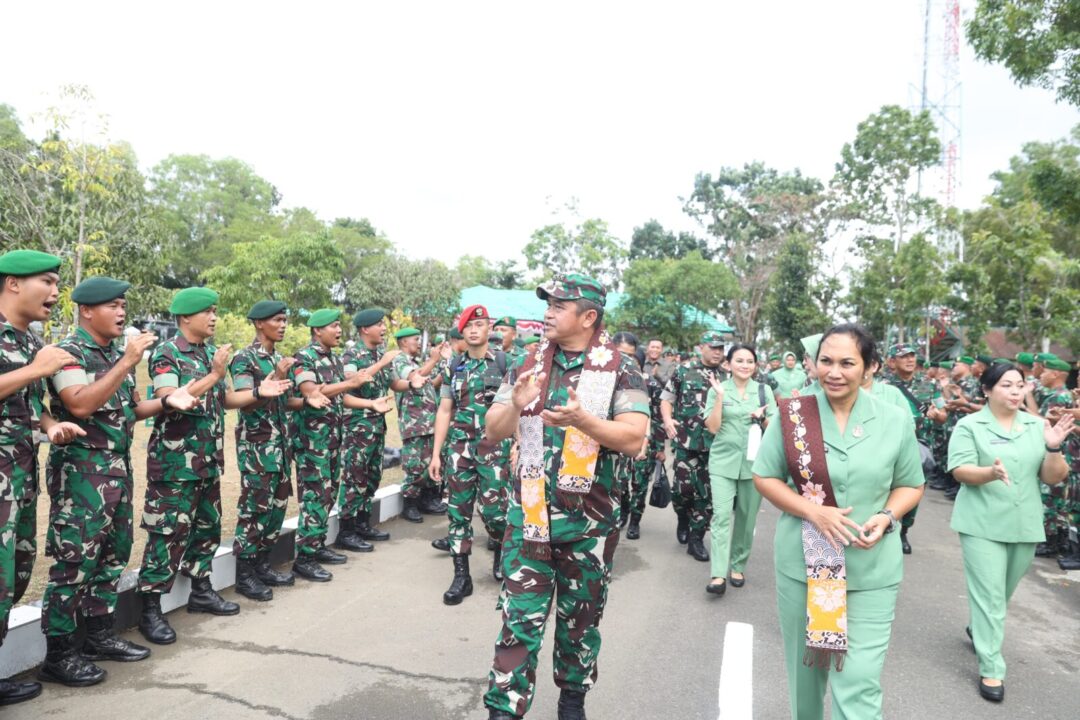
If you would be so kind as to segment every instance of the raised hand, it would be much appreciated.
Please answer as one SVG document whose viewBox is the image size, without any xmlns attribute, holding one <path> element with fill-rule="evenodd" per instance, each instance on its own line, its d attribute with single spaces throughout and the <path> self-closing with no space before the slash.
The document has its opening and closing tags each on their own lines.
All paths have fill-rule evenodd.
<svg viewBox="0 0 1080 720">
<path fill-rule="evenodd" d="M 523 410 L 539 398 L 542 384 L 546 376 L 545 372 L 536 375 L 530 371 L 519 376 L 515 381 L 512 392 L 512 401 L 514 406 L 519 412 Z"/>
<path fill-rule="evenodd" d="M 275 376 L 279 379 L 288 379 L 290 370 L 296 361 L 296 357 L 283 357 L 275 366 Z"/>
<path fill-rule="evenodd" d="M 718 400 L 722 400 L 724 396 L 724 391 L 722 383 L 715 375 L 711 374 L 707 376 L 711 387 L 716 394 L 717 394 Z"/>
<path fill-rule="evenodd" d="M 144 332 L 129 339 L 125 348 L 123 359 L 129 367 L 134 368 L 143 358 L 144 353 L 156 342 L 158 338 L 154 333 Z"/>
<path fill-rule="evenodd" d="M 1044 438 L 1045 442 L 1048 447 L 1060 447 L 1067 437 L 1074 430 L 1074 420 L 1071 413 L 1064 413 L 1058 421 L 1052 424 L 1049 420 L 1044 421 Z"/>
<path fill-rule="evenodd" d="M 69 443 L 78 436 L 84 436 L 88 433 L 76 423 L 66 422 L 57 422 L 50 426 L 46 433 L 50 442 L 55 445 L 61 445 Z"/>
<path fill-rule="evenodd" d="M 64 367 L 76 363 L 75 358 L 67 351 L 56 345 L 47 345 L 40 349 L 35 355 L 30 365 L 40 377 L 48 377 L 53 375 Z"/>
<path fill-rule="evenodd" d="M 226 343 L 216 349 L 212 361 L 211 371 L 220 378 L 224 378 L 226 374 L 227 368 L 232 355 L 232 344 Z"/>
<path fill-rule="evenodd" d="M 449 361 L 453 355 L 453 351 L 449 343 L 444 341 L 439 347 L 439 354 L 442 359 Z"/>
</svg>

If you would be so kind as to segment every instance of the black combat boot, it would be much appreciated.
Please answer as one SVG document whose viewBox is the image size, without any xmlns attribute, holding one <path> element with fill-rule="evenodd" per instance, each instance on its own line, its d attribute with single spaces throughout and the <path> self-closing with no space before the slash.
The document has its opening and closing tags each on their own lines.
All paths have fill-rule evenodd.
<svg viewBox="0 0 1080 720">
<path fill-rule="evenodd" d="M 566 689 L 562 689 L 558 703 L 558 720 L 587 720 L 584 708 L 585 693 Z"/>
<path fill-rule="evenodd" d="M 450 552 L 451 548 L 448 536 L 437 538 L 431 541 L 431 546 L 435 549 L 445 552 Z"/>
<path fill-rule="evenodd" d="M 200 578 L 191 578 L 191 591 L 188 598 L 187 609 L 188 613 L 207 613 L 220 616 L 236 615 L 241 611 L 238 604 L 224 600 L 213 588 L 209 576 Z"/>
<path fill-rule="evenodd" d="M 627 530 L 626 537 L 631 540 L 635 540 L 640 538 L 640 523 L 642 515 L 639 513 L 631 513 L 629 523 Z"/>
<path fill-rule="evenodd" d="M 686 511 L 677 511 L 676 513 L 678 521 L 677 526 L 676 536 L 678 543 L 684 545 L 688 543 L 689 535 L 689 521 Z"/>
<path fill-rule="evenodd" d="M 327 564 L 345 564 L 348 559 L 346 555 L 336 552 L 325 546 L 322 546 L 317 549 L 313 556 L 314 560 L 320 563 Z"/>
<path fill-rule="evenodd" d="M 423 523 L 423 517 L 419 509 L 416 498 L 403 498 L 403 506 L 402 517 L 407 521 L 415 523 Z"/>
<path fill-rule="evenodd" d="M 516 720 L 521 717 L 504 711 L 493 708 L 488 708 L 489 713 L 488 720 Z"/>
<path fill-rule="evenodd" d="M 356 519 L 349 519 L 339 518 L 339 530 L 333 546 L 353 552 L 372 552 L 375 547 L 365 541 L 356 533 Z"/>
<path fill-rule="evenodd" d="M 1035 552 L 1036 557 L 1056 557 L 1060 550 L 1059 545 L 1060 537 L 1058 533 L 1054 532 L 1046 532 L 1046 538 L 1045 542 L 1037 544 Z"/>
<path fill-rule="evenodd" d="M 113 629 L 114 619 L 112 614 L 98 616 L 90 616 L 86 618 L 86 636 L 81 652 L 84 658 L 91 661 L 110 660 L 124 662 L 131 662 L 143 660 L 151 654 L 150 649 L 131 642 L 116 635 Z"/>
<path fill-rule="evenodd" d="M 38 673 L 38 679 L 56 682 L 69 686 L 79 687 L 97 684 L 104 680 L 107 675 L 106 671 L 81 656 L 74 634 L 59 636 L 46 636 L 47 652 L 44 662 Z"/>
<path fill-rule="evenodd" d="M 424 488 L 421 492 L 421 496 L 419 506 L 420 511 L 425 514 L 431 514 L 436 515 L 445 514 L 447 510 L 447 504 L 441 500 L 441 494 L 437 488 Z"/>
<path fill-rule="evenodd" d="M 9 679 L 0 680 L 0 706 L 11 705 L 35 698 L 41 694 L 42 690 L 41 684 L 36 682 L 16 682 Z"/>
<path fill-rule="evenodd" d="M 494 552 L 492 569 L 493 577 L 497 582 L 502 582 L 504 576 L 502 568 L 502 547 L 501 542 L 496 548 Z"/>
<path fill-rule="evenodd" d="M 333 578 L 332 573 L 324 568 L 310 555 L 299 555 L 296 559 L 293 566 L 293 572 L 297 575 L 308 580 L 315 582 L 329 582 Z"/>
<path fill-rule="evenodd" d="M 453 555 L 454 575 L 452 582 L 449 588 L 444 594 L 443 598 L 444 604 L 452 605 L 460 604 L 464 598 L 472 594 L 473 588 L 470 573 L 468 555 Z"/>
<path fill-rule="evenodd" d="M 907 534 L 907 528 L 902 528 L 900 534 L 900 538 L 902 550 L 902 554 L 908 555 L 912 554 L 912 547 L 908 539 Z"/>
<path fill-rule="evenodd" d="M 499 544 L 497 540 L 493 537 L 489 536 L 486 542 L 486 548 L 490 551 L 494 551 Z"/>
<path fill-rule="evenodd" d="M 686 552 L 696 560 L 704 562 L 709 560 L 709 555 L 703 543 L 703 530 L 690 533 Z"/>
<path fill-rule="evenodd" d="M 1066 571 L 1075 570 L 1080 570 L 1080 542 L 1075 542 L 1069 541 L 1069 552 L 1059 557 L 1058 564 L 1061 569 Z"/>
<path fill-rule="evenodd" d="M 362 539 L 369 541 L 382 541 L 389 540 L 391 536 L 387 532 L 378 530 L 369 524 L 369 512 L 359 513 L 356 518 L 355 531 Z"/>
<path fill-rule="evenodd" d="M 267 586 L 291 586 L 295 584 L 295 576 L 290 572 L 280 572 L 273 569 L 269 560 L 270 553 L 266 550 L 258 554 L 256 558 L 255 571 L 260 580 Z"/>
<path fill-rule="evenodd" d="M 266 586 L 256 572 L 255 565 L 248 559 L 241 557 L 236 557 L 236 589 L 239 594 L 252 600 L 263 602 L 271 600 L 273 596 L 272 590 Z"/>
<path fill-rule="evenodd" d="M 624 496 L 621 500 L 620 505 L 620 528 L 625 528 L 630 516 L 630 499 L 628 496 Z"/>
<path fill-rule="evenodd" d="M 172 644 L 176 639 L 176 634 L 162 613 L 159 593 L 141 593 L 142 611 L 138 628 L 142 635 L 150 642 L 161 645 Z"/>
</svg>

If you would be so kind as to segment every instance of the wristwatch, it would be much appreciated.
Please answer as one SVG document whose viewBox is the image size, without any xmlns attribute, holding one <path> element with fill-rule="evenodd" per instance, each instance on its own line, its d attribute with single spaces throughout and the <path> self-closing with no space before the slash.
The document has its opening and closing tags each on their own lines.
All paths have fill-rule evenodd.
<svg viewBox="0 0 1080 720">
<path fill-rule="evenodd" d="M 876 514 L 881 514 L 885 515 L 889 518 L 890 522 L 889 527 L 883 532 L 886 534 L 893 532 L 899 524 L 891 510 L 886 508 L 878 511 Z"/>
</svg>

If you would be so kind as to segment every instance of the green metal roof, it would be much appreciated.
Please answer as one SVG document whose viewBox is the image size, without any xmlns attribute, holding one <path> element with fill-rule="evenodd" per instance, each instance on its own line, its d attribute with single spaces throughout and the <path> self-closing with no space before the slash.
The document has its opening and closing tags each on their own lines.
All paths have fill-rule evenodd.
<svg viewBox="0 0 1080 720">
<path fill-rule="evenodd" d="M 547 304 L 538 298 L 534 290 L 519 290 L 495 288 L 480 285 L 462 289 L 460 302 L 462 308 L 477 304 L 484 305 L 492 317 L 511 316 L 517 319 L 541 321 Z M 684 306 L 688 312 L 690 321 L 702 324 L 706 329 L 722 333 L 734 333 L 734 329 L 712 316 L 692 306 Z M 626 293 L 610 292 L 607 296 L 607 310 L 613 310 L 619 307 L 626 297 Z"/>
</svg>

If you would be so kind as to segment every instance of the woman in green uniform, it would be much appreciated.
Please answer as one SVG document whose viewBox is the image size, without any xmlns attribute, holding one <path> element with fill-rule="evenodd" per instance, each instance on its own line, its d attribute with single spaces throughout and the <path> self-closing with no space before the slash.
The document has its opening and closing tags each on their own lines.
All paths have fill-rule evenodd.
<svg viewBox="0 0 1080 720">
<path fill-rule="evenodd" d="M 782 366 L 771 373 L 777 384 L 776 389 L 777 398 L 786 398 L 792 396 L 792 391 L 800 390 L 806 385 L 807 375 L 802 368 L 797 367 L 798 361 L 796 355 L 791 352 L 785 352 L 782 359 Z"/>
<path fill-rule="evenodd" d="M 845 324 L 827 330 L 813 356 L 818 385 L 780 410 L 781 417 L 767 428 L 752 471 L 758 492 L 784 512 L 777 522 L 774 547 L 779 618 L 783 637 L 792 717 L 798 720 L 817 720 L 823 717 L 825 688 L 831 687 L 833 720 L 871 720 L 882 716 L 881 674 L 888 645 L 903 565 L 898 534 L 893 532 L 902 517 L 921 499 L 923 479 L 918 447 L 909 414 L 887 403 L 877 402 L 861 388 L 872 360 L 874 341 L 861 326 Z M 817 404 L 823 453 L 813 452 L 815 464 L 824 464 L 828 473 L 800 477 L 801 494 L 790 474 L 785 445 L 794 442 L 783 429 L 787 422 L 812 425 L 810 398 Z M 808 571 L 820 569 L 813 558 L 830 555 L 831 578 Z M 803 536 L 821 539 L 804 547 Z M 797 453 L 792 458 L 800 463 L 807 456 Z M 821 630 L 826 620 L 832 623 L 830 630 Z"/>
<path fill-rule="evenodd" d="M 756 351 L 749 345 L 736 344 L 729 349 L 726 356 L 732 377 L 722 382 L 712 377 L 705 407 L 705 425 L 710 433 L 715 433 L 709 454 L 709 471 L 713 511 L 710 528 L 711 538 L 711 581 L 705 589 L 709 594 L 724 595 L 729 568 L 733 587 L 741 587 L 745 581 L 744 570 L 750 554 L 757 515 L 762 497 L 754 487 L 748 450 L 750 433 L 756 433 L 756 440 L 760 441 L 762 428 L 775 416 L 777 405 L 770 388 L 751 379 L 757 365 Z M 734 500 L 734 523 L 731 511 Z"/>
<path fill-rule="evenodd" d="M 1036 544 L 1045 540 L 1039 482 L 1054 485 L 1061 482 L 1069 471 L 1060 449 L 1074 424 L 1070 415 L 1055 424 L 1019 410 L 1025 395 L 1025 379 L 1022 372 L 1012 364 L 993 364 L 983 374 L 979 382 L 988 402 L 982 409 L 959 420 L 949 444 L 948 465 L 955 479 L 961 483 L 951 520 L 951 528 L 960 534 L 971 621 L 967 630 L 979 659 L 979 693 L 990 701 L 1002 701 L 1006 666 L 1001 653 L 1007 603 L 1034 558 Z"/>
</svg>

